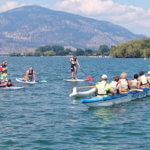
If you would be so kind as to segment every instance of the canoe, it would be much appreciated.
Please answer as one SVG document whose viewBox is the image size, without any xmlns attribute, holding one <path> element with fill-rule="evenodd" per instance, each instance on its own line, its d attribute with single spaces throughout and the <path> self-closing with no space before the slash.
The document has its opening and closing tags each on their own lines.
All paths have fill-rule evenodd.
<svg viewBox="0 0 150 150">
<path fill-rule="evenodd" d="M 79 88 L 75 87 L 73 88 L 73 92 L 68 96 L 73 97 L 84 97 L 89 96 L 95 93 L 95 88 L 90 89 L 90 90 L 78 92 L 77 89 Z"/>
<path fill-rule="evenodd" d="M 13 86 L 9 87 L 0 87 L 0 89 L 5 90 L 17 90 L 25 88 L 26 87 L 18 87 Z"/>
<path fill-rule="evenodd" d="M 129 92 L 125 94 L 112 95 L 104 97 L 103 96 L 101 97 L 94 97 L 90 99 L 83 99 L 82 98 L 81 103 L 87 105 L 89 107 L 95 107 L 110 106 L 117 104 L 128 102 L 134 100 L 141 98 L 143 98 L 147 96 L 150 96 L 150 88 L 143 88 L 143 89 L 142 93 L 141 91 L 135 91 L 137 90 L 130 92 Z"/>
<path fill-rule="evenodd" d="M 38 82 L 28 81 L 24 81 L 24 79 L 22 78 L 16 78 L 16 81 L 21 83 L 28 84 L 32 85 L 37 83 Z"/>
<path fill-rule="evenodd" d="M 80 82 L 89 81 L 86 79 L 63 79 L 64 81 L 71 82 Z"/>
</svg>

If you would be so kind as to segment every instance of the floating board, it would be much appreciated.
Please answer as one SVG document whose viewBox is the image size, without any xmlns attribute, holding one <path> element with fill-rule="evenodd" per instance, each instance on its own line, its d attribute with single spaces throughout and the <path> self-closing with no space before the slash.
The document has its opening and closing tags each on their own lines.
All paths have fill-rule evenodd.
<svg viewBox="0 0 150 150">
<path fill-rule="evenodd" d="M 71 82 L 81 82 L 88 81 L 90 80 L 84 79 L 63 79 L 64 81 Z"/>
<path fill-rule="evenodd" d="M 28 81 L 24 81 L 24 79 L 22 78 L 16 78 L 16 81 L 21 83 L 28 84 L 33 85 L 31 84 L 36 84 L 38 82 Z"/>
<path fill-rule="evenodd" d="M 0 89 L 7 90 L 17 90 L 25 88 L 26 87 L 18 87 L 13 86 L 9 87 L 0 87 Z"/>
</svg>

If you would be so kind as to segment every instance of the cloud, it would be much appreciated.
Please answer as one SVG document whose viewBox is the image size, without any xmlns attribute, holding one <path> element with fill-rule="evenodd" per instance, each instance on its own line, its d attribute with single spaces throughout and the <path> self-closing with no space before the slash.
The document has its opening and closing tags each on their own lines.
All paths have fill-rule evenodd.
<svg viewBox="0 0 150 150">
<path fill-rule="evenodd" d="M 23 5 L 19 5 L 17 2 L 13 1 L 9 1 L 0 6 L 0 11 L 3 12 L 8 10 L 13 9 L 17 7 L 21 6 Z"/>
<path fill-rule="evenodd" d="M 150 37 L 150 21 L 149 23 L 150 17 L 150 9 L 148 10 L 143 9 L 143 8 L 130 5 L 124 5 L 117 3 L 112 0 L 68 0 L 64 0 L 56 4 L 55 8 L 61 10 L 69 12 L 74 13 L 101 20 L 106 20 L 129 28 L 130 29 L 134 32 L 145 34 L 148 34 Z M 149 25 L 149 33 L 144 31 L 144 33 L 142 32 L 142 28 L 146 27 L 147 29 Z M 140 27 L 140 31 L 139 29 Z"/>
</svg>

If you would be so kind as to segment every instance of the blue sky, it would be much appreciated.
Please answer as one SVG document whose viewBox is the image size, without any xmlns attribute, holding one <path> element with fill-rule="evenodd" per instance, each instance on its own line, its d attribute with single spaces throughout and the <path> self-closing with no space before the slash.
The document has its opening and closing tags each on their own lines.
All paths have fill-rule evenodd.
<svg viewBox="0 0 150 150">
<path fill-rule="evenodd" d="M 138 34 L 144 34 L 150 37 L 150 0 L 0 0 L 0 12 L 2 12 L 18 7 L 28 5 L 38 5 L 42 6 L 56 10 L 59 10 L 68 12 L 81 15 L 84 16 L 94 18 L 100 20 L 104 20 L 109 21 L 115 24 L 121 25 L 121 26 L 125 27 L 131 31 Z"/>
</svg>

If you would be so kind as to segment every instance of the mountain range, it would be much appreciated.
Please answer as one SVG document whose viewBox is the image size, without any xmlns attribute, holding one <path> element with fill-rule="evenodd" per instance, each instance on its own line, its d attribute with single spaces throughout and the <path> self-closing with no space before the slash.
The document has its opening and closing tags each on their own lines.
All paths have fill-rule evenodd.
<svg viewBox="0 0 150 150">
<path fill-rule="evenodd" d="M 25 7 L 20 7 L 0 14 L 0 52 L 23 52 L 32 51 L 36 48 L 40 46 L 49 45 L 55 45 L 70 46 L 78 48 L 88 48 L 97 49 L 101 45 L 105 44 L 109 46 L 119 44 L 123 42 L 137 39 L 145 37 L 144 35 L 138 35 L 131 32 L 127 29 L 120 26 L 107 21 L 101 21 L 89 18 L 88 18 L 73 14 L 59 11 L 55 11 L 50 9 L 38 6 L 23 6 Z"/>
</svg>

